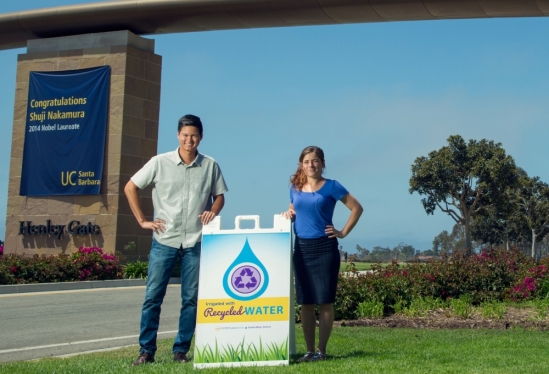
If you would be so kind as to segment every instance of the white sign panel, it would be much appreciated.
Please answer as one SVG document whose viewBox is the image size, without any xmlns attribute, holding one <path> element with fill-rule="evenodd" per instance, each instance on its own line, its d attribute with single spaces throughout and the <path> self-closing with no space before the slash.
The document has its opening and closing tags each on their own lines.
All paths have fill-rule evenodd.
<svg viewBox="0 0 549 374">
<path fill-rule="evenodd" d="M 260 229 L 259 224 L 259 216 L 237 216 L 235 222 L 236 230 L 221 230 L 221 221 L 218 217 L 203 229 L 198 299 L 197 321 L 194 356 L 194 365 L 198 368 L 226 366 L 277 365 L 289 365 L 289 353 L 294 351 L 294 307 L 291 253 L 291 222 L 283 217 L 276 214 L 273 229 Z M 255 229 L 240 229 L 240 223 L 244 220 L 255 220 Z"/>
</svg>

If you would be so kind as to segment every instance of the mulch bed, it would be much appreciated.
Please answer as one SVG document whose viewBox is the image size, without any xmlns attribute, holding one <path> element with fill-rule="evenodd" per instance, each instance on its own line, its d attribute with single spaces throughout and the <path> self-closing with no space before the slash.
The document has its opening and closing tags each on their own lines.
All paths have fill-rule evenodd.
<svg viewBox="0 0 549 374">
<path fill-rule="evenodd" d="M 449 315 L 449 311 L 441 309 L 434 311 L 430 311 L 426 317 L 408 317 L 396 314 L 377 319 L 362 319 L 354 320 L 336 321 L 335 324 L 342 327 L 365 326 L 389 328 L 441 329 L 491 329 L 504 330 L 512 328 L 521 328 L 545 331 L 549 331 L 549 319 L 538 319 L 534 310 L 526 308 L 518 308 L 508 307 L 502 319 L 494 319 L 494 320 L 483 318 L 479 313 L 475 313 L 470 319 L 464 319 Z"/>
</svg>

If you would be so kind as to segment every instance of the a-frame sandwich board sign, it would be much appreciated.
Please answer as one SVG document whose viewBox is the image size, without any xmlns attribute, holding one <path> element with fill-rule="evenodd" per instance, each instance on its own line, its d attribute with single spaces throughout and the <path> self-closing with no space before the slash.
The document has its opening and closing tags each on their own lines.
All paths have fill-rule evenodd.
<svg viewBox="0 0 549 374">
<path fill-rule="evenodd" d="M 294 293 L 292 266 L 291 233 L 291 221 L 280 215 L 275 215 L 273 229 L 261 229 L 259 216 L 236 216 L 234 230 L 221 230 L 221 217 L 216 217 L 211 223 L 203 227 L 197 312 L 197 322 L 194 355 L 194 367 L 200 368 L 227 366 L 289 365 L 289 354 L 295 352 Z M 254 229 L 240 229 L 241 221 L 252 220 L 256 223 Z"/>
</svg>

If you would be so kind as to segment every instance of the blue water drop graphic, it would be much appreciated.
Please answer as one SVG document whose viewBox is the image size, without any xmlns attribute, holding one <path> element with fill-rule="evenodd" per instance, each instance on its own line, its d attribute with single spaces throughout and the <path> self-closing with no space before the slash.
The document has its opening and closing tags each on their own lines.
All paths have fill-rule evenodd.
<svg viewBox="0 0 549 374">
<path fill-rule="evenodd" d="M 226 271 L 223 277 L 223 286 L 226 293 L 232 298 L 243 301 L 252 300 L 262 295 L 267 288 L 269 283 L 269 276 L 267 270 L 254 253 L 248 242 L 247 238 L 240 253 Z"/>
</svg>

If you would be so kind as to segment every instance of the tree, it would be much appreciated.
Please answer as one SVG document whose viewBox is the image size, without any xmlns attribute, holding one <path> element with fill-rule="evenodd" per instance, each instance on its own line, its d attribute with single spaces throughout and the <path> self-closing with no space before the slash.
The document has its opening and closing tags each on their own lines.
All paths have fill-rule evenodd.
<svg viewBox="0 0 549 374">
<path fill-rule="evenodd" d="M 455 250 L 461 250 L 465 248 L 465 235 L 464 230 L 462 225 L 456 223 L 453 227 L 451 234 L 446 230 L 444 230 L 434 238 L 433 243 L 433 252 L 437 255 L 440 253 L 445 253 L 449 254 Z M 472 242 L 472 248 L 476 248 L 478 243 Z"/>
<path fill-rule="evenodd" d="M 523 217 L 518 208 L 517 199 L 517 193 L 523 180 L 528 179 L 528 175 L 524 169 L 517 167 L 518 182 L 516 186 L 507 188 L 505 192 L 506 196 L 499 205 L 485 208 L 473 218 L 471 228 L 472 235 L 473 239 L 478 240 L 490 245 L 497 244 L 504 244 L 507 249 L 510 249 L 510 243 L 518 243 L 529 239 L 530 233 Z"/>
<path fill-rule="evenodd" d="M 395 251 L 395 250 L 407 256 L 414 256 L 416 252 L 415 248 L 411 245 L 408 245 L 402 242 L 395 247 L 393 251 Z"/>
<path fill-rule="evenodd" d="M 440 253 L 450 253 L 453 249 L 453 240 L 447 230 L 444 230 L 434 238 L 433 243 L 433 250 L 437 255 Z"/>
<path fill-rule="evenodd" d="M 387 247 L 377 246 L 375 246 L 371 252 L 371 254 L 370 258 L 374 260 L 375 261 L 383 260 L 387 260 L 391 258 L 391 249 Z"/>
<path fill-rule="evenodd" d="M 472 254 L 471 219 L 485 208 L 499 205 L 506 198 L 505 193 L 506 188 L 515 186 L 518 178 L 514 161 L 512 157 L 506 154 L 500 143 L 496 143 L 483 139 L 479 141 L 470 140 L 467 144 L 460 135 L 452 135 L 447 140 L 448 144 L 437 151 L 431 151 L 427 157 L 417 157 L 412 166 L 412 174 L 409 191 L 412 195 L 415 192 L 426 197 L 421 200 L 427 214 L 433 214 L 437 208 L 446 213 L 457 223 L 463 227 L 465 238 L 465 247 L 468 253 Z"/>
<path fill-rule="evenodd" d="M 531 253 L 532 257 L 536 258 L 535 247 L 536 241 L 542 239 L 549 231 L 549 185 L 541 181 L 539 177 L 528 178 L 527 176 L 520 179 L 520 187 L 517 189 L 515 197 L 519 212 L 523 218 L 531 233 L 531 238 L 532 246 Z"/>
<path fill-rule="evenodd" d="M 509 249 L 509 242 L 519 242 L 530 241 L 532 246 L 531 251 L 532 257 L 536 257 L 535 249 L 536 243 L 549 233 L 549 186 L 537 177 L 530 178 L 523 169 L 518 168 L 519 172 L 519 178 L 517 186 L 507 189 L 506 193 L 508 197 L 503 204 L 486 209 L 473 219 L 472 234 L 475 239 L 479 239 L 487 243 L 494 244 L 505 243 Z"/>
<path fill-rule="evenodd" d="M 358 254 L 358 259 L 362 261 L 364 261 L 370 253 L 370 252 L 368 249 L 360 247 L 360 245 L 356 245 L 356 247 Z"/>
<path fill-rule="evenodd" d="M 472 222 L 471 229 L 473 239 L 477 240 L 489 245 L 498 244 L 504 244 L 507 249 L 510 249 L 510 243 L 517 243 L 528 239 L 529 235 L 528 228 L 522 216 L 519 211 L 516 202 L 515 191 L 510 189 L 509 201 L 497 207 L 491 207 L 486 209 L 474 217 Z"/>
</svg>

